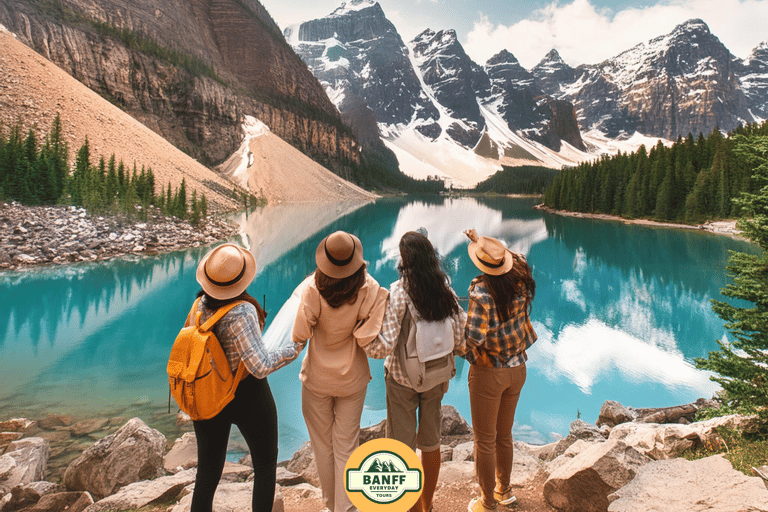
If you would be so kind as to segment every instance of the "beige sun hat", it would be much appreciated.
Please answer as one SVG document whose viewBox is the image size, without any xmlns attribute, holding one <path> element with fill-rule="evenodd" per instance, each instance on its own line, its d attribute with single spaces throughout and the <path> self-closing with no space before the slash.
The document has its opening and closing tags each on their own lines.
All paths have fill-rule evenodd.
<svg viewBox="0 0 768 512">
<path fill-rule="evenodd" d="M 216 247 L 207 253 L 199 263 L 196 274 L 196 279 L 206 294 L 215 299 L 224 300 L 236 297 L 244 292 L 255 276 L 256 270 L 256 264 L 254 256 L 250 251 L 232 244 L 227 243 Z"/>
<path fill-rule="evenodd" d="M 325 238 L 321 241 L 316 250 L 316 263 L 318 268 L 326 275 L 333 278 L 340 279 L 348 277 L 357 272 L 364 263 L 362 245 L 360 241 L 355 235 L 342 231 L 336 231 Z"/>
<path fill-rule="evenodd" d="M 468 252 L 470 257 L 473 262 L 482 272 L 492 275 L 502 275 L 508 272 L 512 269 L 514 262 L 513 255 L 504 245 L 500 240 L 490 237 L 478 236 L 474 228 L 463 232 L 469 237 L 471 241 L 468 247 Z"/>
</svg>

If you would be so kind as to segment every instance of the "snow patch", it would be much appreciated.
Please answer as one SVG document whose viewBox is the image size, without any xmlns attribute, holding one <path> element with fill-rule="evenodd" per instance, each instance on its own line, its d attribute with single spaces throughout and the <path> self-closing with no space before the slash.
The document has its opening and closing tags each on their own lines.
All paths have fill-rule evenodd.
<svg viewBox="0 0 768 512">
<path fill-rule="evenodd" d="M 351 1 L 342 3 L 340 7 L 333 11 L 328 17 L 338 17 L 343 16 L 351 12 L 355 12 L 375 6 L 376 2 L 371 0 L 351 0 Z"/>
<path fill-rule="evenodd" d="M 271 134 L 270 129 L 261 121 L 251 116 L 246 115 L 243 125 L 244 139 L 235 154 L 239 155 L 240 161 L 233 174 L 233 179 L 244 188 L 248 189 L 248 169 L 253 163 L 253 155 L 249 148 L 251 140 L 255 138 Z"/>
</svg>

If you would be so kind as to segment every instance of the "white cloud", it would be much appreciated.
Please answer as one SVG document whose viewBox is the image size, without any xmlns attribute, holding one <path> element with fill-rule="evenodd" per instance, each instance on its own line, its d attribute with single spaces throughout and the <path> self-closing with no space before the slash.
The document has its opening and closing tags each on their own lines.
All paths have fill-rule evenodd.
<svg viewBox="0 0 768 512">
<path fill-rule="evenodd" d="M 535 11 L 526 19 L 507 26 L 495 23 L 482 12 L 467 36 L 464 45 L 466 52 L 480 64 L 503 49 L 507 49 L 515 55 L 524 67 L 530 68 L 536 65 L 550 49 L 556 48 L 567 63 L 573 66 L 598 63 L 640 43 L 670 32 L 677 25 L 693 18 L 700 18 L 708 24 L 712 33 L 720 39 L 732 53 L 739 57 L 746 57 L 755 46 L 768 38 L 768 0 L 677 0 L 641 8 L 629 7 L 617 12 L 597 8 L 588 0 L 574 0 L 570 3 L 554 2 L 543 8 Z"/>
</svg>

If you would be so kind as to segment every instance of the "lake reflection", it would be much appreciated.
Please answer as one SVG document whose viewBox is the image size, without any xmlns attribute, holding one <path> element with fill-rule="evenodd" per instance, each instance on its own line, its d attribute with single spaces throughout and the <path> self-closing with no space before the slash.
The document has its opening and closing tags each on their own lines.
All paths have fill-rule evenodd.
<svg viewBox="0 0 768 512">
<path fill-rule="evenodd" d="M 353 232 L 361 239 L 371 274 L 385 287 L 397 278 L 397 247 L 402 233 L 424 227 L 438 250 L 458 294 L 466 295 L 469 282 L 478 272 L 467 256 L 464 229 L 472 228 L 505 241 L 510 248 L 527 254 L 537 285 L 531 320 L 540 338 L 529 352 L 528 377 L 516 415 L 515 438 L 540 443 L 551 441 L 553 433 L 563 435 L 576 416 L 593 423 L 604 400 L 611 399 L 637 407 L 668 406 L 710 396 L 717 389 L 705 373 L 695 369 L 691 361 L 717 348 L 715 340 L 725 334 L 723 323 L 711 310 L 710 301 L 726 283 L 723 269 L 729 250 L 754 250 L 746 243 L 698 232 L 631 226 L 623 223 L 559 217 L 531 209 L 535 200 L 499 198 L 417 199 L 383 199 L 363 206 L 280 205 L 237 217 L 242 227 L 242 242 L 253 249 L 259 262 L 258 275 L 248 291 L 265 303 L 270 314 L 265 338 L 275 345 L 288 337 L 293 315 L 290 304 L 277 314 L 298 283 L 314 269 L 314 251 L 321 238 L 338 229 Z M 51 413 L 68 413 L 77 417 L 137 415 L 171 437 L 179 434 L 172 414 L 167 414 L 168 394 L 165 366 L 169 349 L 197 291 L 194 272 L 203 248 L 157 257 L 0 275 L 0 362 L 0 419 L 20 415 L 37 419 Z M 278 406 L 281 458 L 287 458 L 308 438 L 300 409 L 299 360 L 268 377 Z M 371 361 L 372 382 L 369 387 L 362 424 L 370 425 L 386 417 L 382 361 Z M 444 400 L 468 419 L 467 364 L 458 359 L 458 371 Z"/>
</svg>

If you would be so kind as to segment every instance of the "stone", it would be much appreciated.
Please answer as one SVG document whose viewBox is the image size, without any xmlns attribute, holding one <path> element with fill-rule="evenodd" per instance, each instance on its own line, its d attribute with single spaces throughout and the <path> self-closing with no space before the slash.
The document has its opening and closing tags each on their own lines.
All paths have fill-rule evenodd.
<svg viewBox="0 0 768 512">
<path fill-rule="evenodd" d="M 301 475 L 304 482 L 306 482 L 316 487 L 320 487 L 320 481 L 314 457 L 314 453 L 312 449 L 309 441 L 307 441 L 296 451 L 286 467 L 287 470 Z"/>
<path fill-rule="evenodd" d="M 650 458 L 618 440 L 610 440 L 606 442 L 594 444 L 553 472 L 546 481 L 544 487 L 544 497 L 549 504 L 558 509 L 567 512 L 604 512 L 608 506 L 608 495 L 630 482 L 640 467 L 650 462 Z"/>
<path fill-rule="evenodd" d="M 0 447 L 4 447 L 9 445 L 12 442 L 22 438 L 24 433 L 18 432 L 0 432 Z"/>
<path fill-rule="evenodd" d="M 282 487 L 281 492 L 283 495 L 304 500 L 313 499 L 322 499 L 322 491 L 319 489 L 307 483 L 303 483 L 287 487 Z"/>
<path fill-rule="evenodd" d="M 453 461 L 459 462 L 470 461 L 474 461 L 474 442 L 466 442 L 458 445 L 454 447 L 453 452 Z"/>
<path fill-rule="evenodd" d="M 589 424 L 579 419 L 571 422 L 569 435 L 559 441 L 549 453 L 546 460 L 551 460 L 564 454 L 567 449 L 578 440 L 601 442 L 605 441 L 602 431 L 597 426 Z"/>
<path fill-rule="evenodd" d="M 113 494 L 122 487 L 131 483 L 162 475 L 162 465 L 166 444 L 165 436 L 158 431 L 150 428 L 138 418 L 133 418 L 116 432 L 98 441 L 83 452 L 81 456 L 72 462 L 66 469 L 63 482 L 71 490 L 87 490 L 96 497 L 101 498 Z"/>
<path fill-rule="evenodd" d="M 443 436 L 454 435 L 464 435 L 472 433 L 472 429 L 466 421 L 452 405 L 442 405 L 441 410 L 442 421 L 441 426 L 441 433 Z"/>
<path fill-rule="evenodd" d="M 768 512 L 768 491 L 760 478 L 747 476 L 733 469 L 730 463 L 719 454 L 704 459 L 689 461 L 680 458 L 653 462 L 640 468 L 632 481 L 609 496 L 609 512 L 621 512 L 683 511 L 690 512 L 733 512 L 737 511 Z"/>
<path fill-rule="evenodd" d="M 176 416 L 176 426 L 180 426 L 189 425 L 193 422 L 192 421 L 191 417 L 182 411 L 179 411 Z"/>
<path fill-rule="evenodd" d="M 163 503 L 174 500 L 178 497 L 183 489 L 195 482 L 196 469 L 178 472 L 174 475 L 155 479 L 136 482 L 121 488 L 117 493 L 100 500 L 87 508 L 85 512 L 97 512 L 117 510 L 137 509 L 157 503 Z"/>
<path fill-rule="evenodd" d="M 251 503 L 253 484 L 248 482 L 243 483 L 238 483 L 220 484 L 217 488 L 214 499 L 214 504 L 213 509 L 217 512 L 242 512 L 247 510 L 251 510 Z M 188 494 L 181 499 L 169 512 L 189 512 L 192 498 L 192 494 Z M 284 502 L 280 487 L 276 485 L 276 489 L 272 512 L 285 512 Z"/>
<path fill-rule="evenodd" d="M 360 434 L 360 438 L 359 442 L 361 446 L 364 443 L 374 439 L 378 439 L 386 437 L 385 435 L 386 429 L 386 419 L 375 425 L 361 429 Z"/>
<path fill-rule="evenodd" d="M 60 427 L 67 426 L 71 425 L 73 421 L 71 417 L 66 415 L 50 415 L 45 418 L 39 421 L 38 424 L 39 427 L 46 430 L 52 430 L 56 427 Z"/>
<path fill-rule="evenodd" d="M 548 460 L 549 456 L 557 445 L 557 441 L 543 445 L 535 445 L 517 441 L 515 441 L 514 444 L 516 452 L 520 452 L 528 454 L 543 460 Z"/>
<path fill-rule="evenodd" d="M 13 488 L 8 495 L 8 499 L 6 503 L 0 507 L 0 511 L 5 512 L 15 512 L 38 503 L 43 495 L 61 492 L 65 490 L 61 485 L 50 482 L 39 481 L 28 484 L 20 485 Z"/>
<path fill-rule="evenodd" d="M 631 411 L 618 402 L 611 400 L 606 400 L 602 406 L 596 423 L 598 426 L 605 425 L 612 427 L 623 423 L 635 421 L 637 414 Z"/>
<path fill-rule="evenodd" d="M 33 437 L 18 440 L 10 443 L 5 454 L 0 457 L 0 492 L 7 492 L 17 485 L 26 484 L 43 480 L 47 467 L 50 451 L 49 443 L 41 438 Z"/>
<path fill-rule="evenodd" d="M 76 423 L 70 427 L 71 432 L 76 436 L 84 436 L 104 429 L 109 423 L 109 419 L 105 418 L 84 420 Z"/>
<path fill-rule="evenodd" d="M 445 462 L 451 461 L 453 457 L 453 449 L 451 446 L 447 445 L 441 445 L 440 448 L 441 460 L 441 464 Z"/>
<path fill-rule="evenodd" d="M 442 485 L 449 485 L 463 484 L 469 481 L 474 481 L 475 477 L 475 467 L 474 463 L 469 461 L 461 462 L 451 461 L 441 465 L 441 467 L 438 479 L 438 487 Z"/>
<path fill-rule="evenodd" d="M 676 457 L 693 446 L 699 439 L 699 435 L 688 425 L 668 424 L 626 423 L 616 426 L 611 432 L 608 440 L 619 440 L 628 445 L 633 447 L 642 453 L 656 460 L 662 460 Z"/>
<path fill-rule="evenodd" d="M 197 454 L 197 450 L 196 437 L 194 432 L 189 432 L 182 435 L 182 437 L 177 439 L 169 452 L 165 455 L 163 463 L 164 468 L 170 473 L 174 473 L 194 467 L 198 465 Z"/>
<path fill-rule="evenodd" d="M 34 426 L 36 422 L 29 420 L 25 418 L 17 418 L 4 421 L 0 422 L 0 432 L 22 432 Z"/>
<path fill-rule="evenodd" d="M 241 464 L 226 462 L 223 471 L 221 482 L 237 483 L 244 481 L 253 475 L 253 467 Z"/>
<path fill-rule="evenodd" d="M 281 486 L 291 486 L 303 483 L 303 479 L 301 475 L 292 472 L 282 467 L 278 467 L 276 471 L 276 483 Z"/>
<path fill-rule="evenodd" d="M 83 512 L 88 507 L 94 503 L 93 497 L 87 492 L 64 492 L 44 495 L 36 504 L 23 510 L 22 512 L 51 512 L 55 511 L 68 512 Z"/>
</svg>

